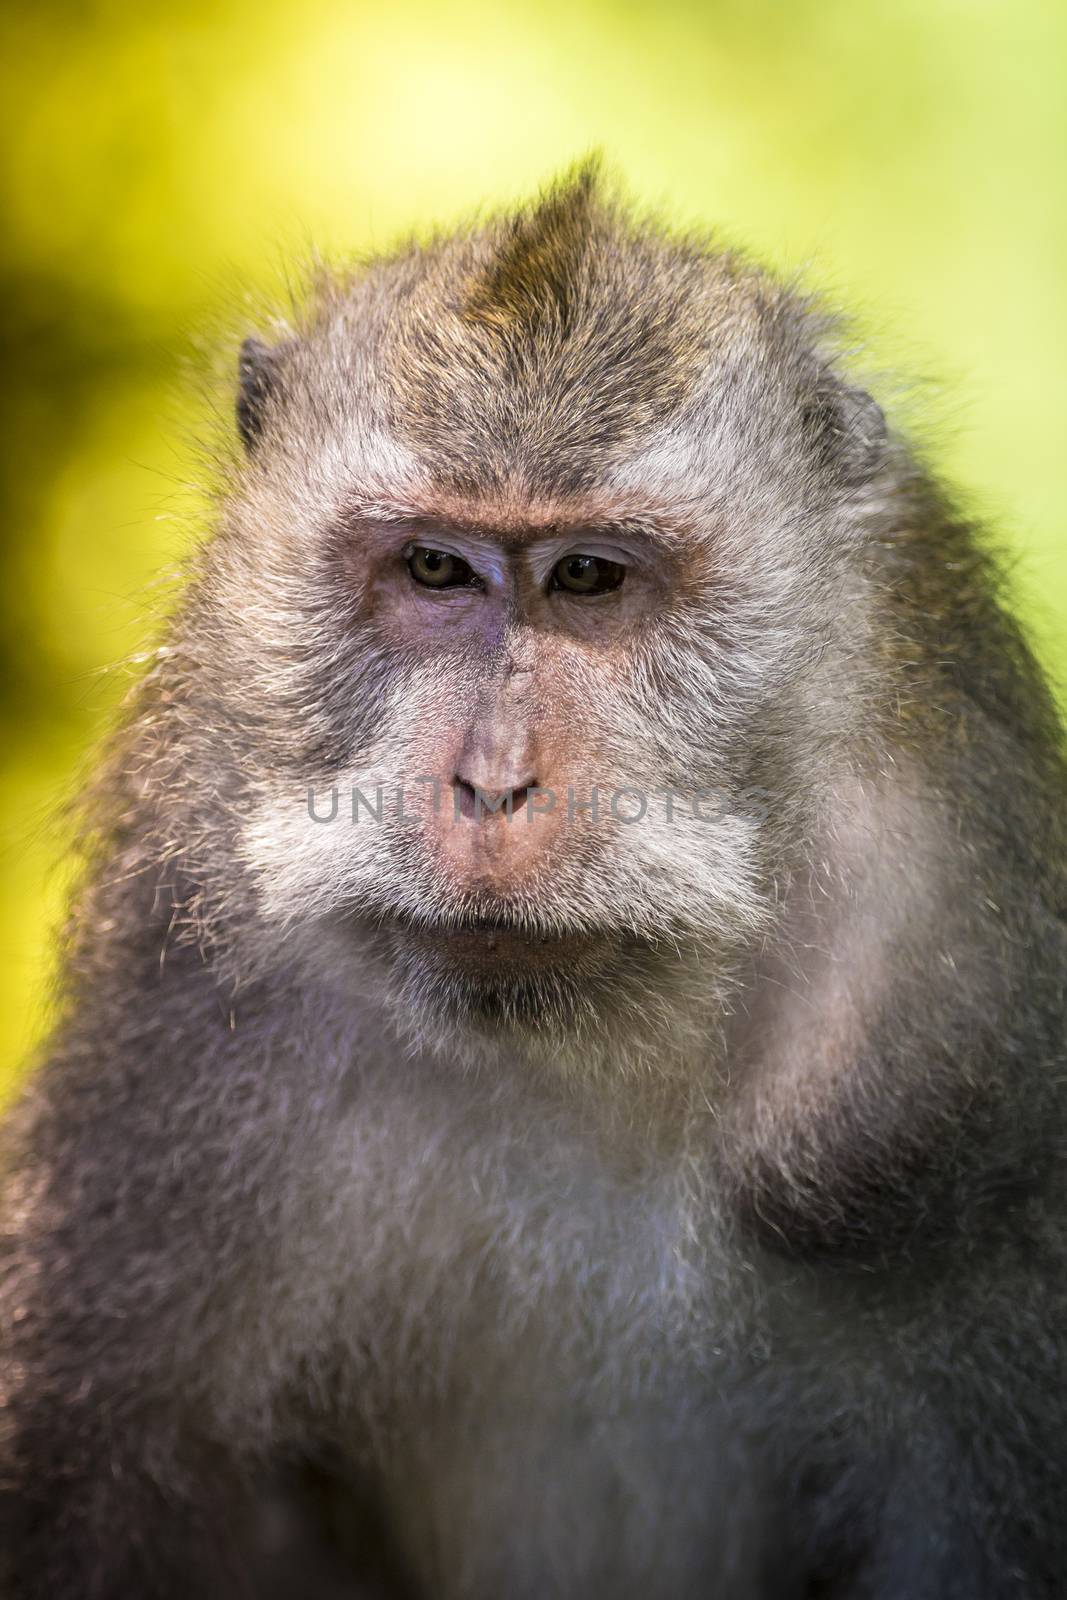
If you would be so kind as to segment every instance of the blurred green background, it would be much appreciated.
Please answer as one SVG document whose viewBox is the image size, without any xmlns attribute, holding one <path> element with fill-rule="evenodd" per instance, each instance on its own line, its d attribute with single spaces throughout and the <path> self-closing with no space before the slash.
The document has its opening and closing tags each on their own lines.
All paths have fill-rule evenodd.
<svg viewBox="0 0 1067 1600">
<path fill-rule="evenodd" d="M 527 194 L 562 165 L 598 145 L 634 193 L 683 222 L 711 222 L 773 263 L 796 265 L 858 312 L 871 335 L 869 365 L 886 372 L 906 418 L 933 417 L 936 458 L 1020 556 L 1019 595 L 1056 679 L 1067 679 L 1067 459 L 1061 442 L 1067 413 L 1067 208 L 1062 177 L 1067 146 L 1067 8 L 1058 0 L 679 0 L 504 4 L 346 0 L 172 0 L 168 7 L 47 1 L 7 13 L 0 73 L 3 382 L 0 386 L 4 828 L 0 854 L 0 1086 L 10 1078 L 46 1016 L 49 931 L 62 906 L 61 834 L 51 819 L 132 670 L 108 670 L 147 644 L 171 591 L 166 579 L 202 524 L 196 371 L 221 324 L 244 331 L 292 257 L 383 246 L 399 231 Z"/>
</svg>

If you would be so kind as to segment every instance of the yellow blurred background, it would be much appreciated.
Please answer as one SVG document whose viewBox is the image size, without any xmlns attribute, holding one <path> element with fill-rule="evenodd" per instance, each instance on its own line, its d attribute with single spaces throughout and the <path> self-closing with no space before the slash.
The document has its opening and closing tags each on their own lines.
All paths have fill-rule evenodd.
<svg viewBox="0 0 1067 1600">
<path fill-rule="evenodd" d="M 557 169 L 598 145 L 635 195 L 682 222 L 710 222 L 775 265 L 793 265 L 859 312 L 898 416 L 935 420 L 935 457 L 1020 558 L 1019 595 L 1049 667 L 1067 681 L 1067 458 L 1061 441 L 1067 416 L 1067 208 L 1062 174 L 1067 147 L 1067 8 L 1058 0 L 547 0 L 524 6 L 469 0 L 172 0 L 167 6 L 46 0 L 8 12 L 0 68 L 3 382 L 0 391 L 4 655 L 2 684 L 4 829 L 0 847 L 0 1086 L 10 1078 L 45 1019 L 50 930 L 62 906 L 61 832 L 51 820 L 133 670 L 110 670 L 151 641 L 175 565 L 204 522 L 195 436 L 205 408 L 194 381 L 221 324 L 248 332 L 263 294 L 279 286 L 289 259 L 385 246 L 396 233 L 528 194 Z"/>
</svg>

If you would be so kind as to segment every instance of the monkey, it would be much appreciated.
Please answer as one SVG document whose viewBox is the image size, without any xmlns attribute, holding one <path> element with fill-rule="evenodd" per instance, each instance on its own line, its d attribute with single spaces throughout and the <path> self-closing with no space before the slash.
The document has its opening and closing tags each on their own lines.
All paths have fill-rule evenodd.
<svg viewBox="0 0 1067 1600">
<path fill-rule="evenodd" d="M 106 752 L 84 807 L 83 871 L 63 940 L 55 1028 L 5 1125 L 0 1468 L 4 1600 L 337 1596 L 536 1600 L 1041 1600 L 1066 1584 L 1067 1346 L 1065 756 L 1055 697 L 1020 627 L 990 538 L 867 391 L 841 316 L 717 240 L 642 214 L 592 164 L 574 168 L 525 205 L 336 269 L 319 269 L 294 311 L 241 346 L 234 443 L 183 596 Z"/>
</svg>

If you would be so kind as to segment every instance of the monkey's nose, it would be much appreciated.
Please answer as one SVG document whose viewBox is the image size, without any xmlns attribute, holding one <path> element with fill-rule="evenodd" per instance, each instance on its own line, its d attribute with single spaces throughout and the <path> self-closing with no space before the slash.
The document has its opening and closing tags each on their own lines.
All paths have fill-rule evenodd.
<svg viewBox="0 0 1067 1600">
<path fill-rule="evenodd" d="M 523 777 L 515 783 L 500 787 L 492 787 L 477 783 L 457 772 L 453 780 L 456 810 L 460 816 L 478 820 L 497 814 L 511 816 L 525 805 L 529 791 L 537 786 L 537 780 L 532 774 Z"/>
</svg>

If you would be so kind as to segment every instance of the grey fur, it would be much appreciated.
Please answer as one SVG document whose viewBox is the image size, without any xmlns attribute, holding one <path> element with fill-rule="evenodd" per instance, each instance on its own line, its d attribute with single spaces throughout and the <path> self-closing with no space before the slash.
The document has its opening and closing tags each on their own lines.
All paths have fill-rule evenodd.
<svg viewBox="0 0 1067 1600">
<path fill-rule="evenodd" d="M 104 768 L 87 822 L 88 869 L 66 940 L 62 1019 L 7 1131 L 1 1470 L 5 1600 L 210 1595 L 715 1596 L 717 1600 L 1037 1600 L 1063 1592 L 1064 1346 L 1064 763 L 1057 715 L 978 538 L 841 366 L 832 318 L 735 256 L 632 219 L 583 171 L 527 210 L 320 280 L 275 353 L 245 345 L 238 418 L 245 442 L 183 605 Z M 485 891 L 443 880 L 394 815 L 372 833 L 309 822 L 305 790 L 415 774 L 430 729 L 498 692 L 499 650 L 424 659 L 388 646 L 339 575 L 363 524 L 443 510 L 484 524 L 585 501 L 676 541 L 680 585 L 610 677 L 578 661 L 562 689 L 596 732 L 595 775 L 607 785 L 712 790 L 731 799 L 718 821 L 593 830 L 504 908 L 528 932 L 604 930 L 612 960 L 498 982 L 444 977 L 413 952 L 404 927 L 485 913 Z"/>
</svg>

